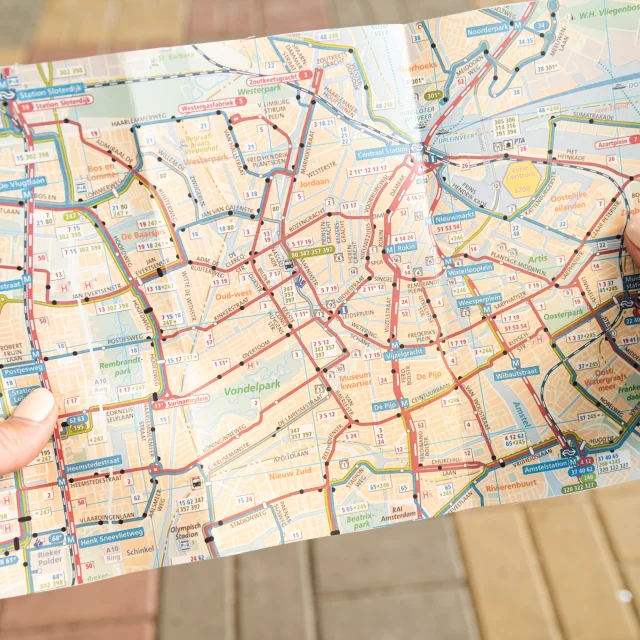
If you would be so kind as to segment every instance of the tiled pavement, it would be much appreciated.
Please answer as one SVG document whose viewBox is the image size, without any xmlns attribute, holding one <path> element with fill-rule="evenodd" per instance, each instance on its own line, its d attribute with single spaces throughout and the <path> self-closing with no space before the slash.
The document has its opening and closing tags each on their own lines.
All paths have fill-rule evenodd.
<svg viewBox="0 0 640 640">
<path fill-rule="evenodd" d="M 114 640 L 171 640 L 185 638 L 216 638 L 220 640 L 314 640 L 423 638 L 437 640 L 560 640 L 625 640 L 640 638 L 640 548 L 637 543 L 640 524 L 640 482 L 625 486 L 525 505 L 478 510 L 432 521 L 400 525 L 377 531 L 279 547 L 232 558 L 137 574 L 83 587 L 0 602 L 0 640 Z M 370 23 L 401 22 L 491 5 L 483 0 L 329 0 L 135 0 L 0 0 L 0 64 L 45 60 L 171 44 Z"/>
</svg>

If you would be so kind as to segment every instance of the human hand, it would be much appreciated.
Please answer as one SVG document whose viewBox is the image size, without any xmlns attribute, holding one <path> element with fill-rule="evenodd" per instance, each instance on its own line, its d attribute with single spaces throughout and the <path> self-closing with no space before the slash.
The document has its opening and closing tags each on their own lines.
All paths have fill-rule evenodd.
<svg viewBox="0 0 640 640">
<path fill-rule="evenodd" d="M 20 470 L 36 458 L 52 435 L 58 415 L 54 397 L 46 388 L 38 388 L 33 390 L 16 408 L 11 417 L 0 425 L 0 476 Z"/>
<path fill-rule="evenodd" d="M 637 213 L 630 216 L 629 223 L 628 221 L 625 237 L 627 249 L 638 267 L 640 268 L 640 217 Z"/>
</svg>

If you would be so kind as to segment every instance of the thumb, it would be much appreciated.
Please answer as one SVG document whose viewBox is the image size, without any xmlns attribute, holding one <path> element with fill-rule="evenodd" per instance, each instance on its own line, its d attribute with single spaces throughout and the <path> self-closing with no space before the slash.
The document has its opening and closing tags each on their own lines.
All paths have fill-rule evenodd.
<svg viewBox="0 0 640 640">
<path fill-rule="evenodd" d="M 637 266 L 640 267 L 640 214 L 632 214 L 629 219 L 626 230 L 626 245 L 628 250 Z"/>
<path fill-rule="evenodd" d="M 8 420 L 0 424 L 0 476 L 22 469 L 37 457 L 52 435 L 58 414 L 54 396 L 46 388 L 39 388 L 32 391 L 18 406 Z"/>
</svg>

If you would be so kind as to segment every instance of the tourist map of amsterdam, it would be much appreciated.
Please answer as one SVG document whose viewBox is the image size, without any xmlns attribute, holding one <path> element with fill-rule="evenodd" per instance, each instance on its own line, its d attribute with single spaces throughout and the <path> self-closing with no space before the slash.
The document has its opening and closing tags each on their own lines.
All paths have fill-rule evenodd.
<svg viewBox="0 0 640 640">
<path fill-rule="evenodd" d="M 0 68 L 0 412 L 6 419 L 31 389 L 44 385 L 55 393 L 61 417 L 51 442 L 25 470 L 0 478 L 0 596 L 11 596 L 85 583 L 135 571 L 219 557 L 309 538 L 354 532 L 486 506 L 578 492 L 638 478 L 640 395 L 640 275 L 624 248 L 624 225 L 640 208 L 640 5 L 606 0 L 553 0 L 517 4 L 419 22 L 301 33 Z"/>
</svg>

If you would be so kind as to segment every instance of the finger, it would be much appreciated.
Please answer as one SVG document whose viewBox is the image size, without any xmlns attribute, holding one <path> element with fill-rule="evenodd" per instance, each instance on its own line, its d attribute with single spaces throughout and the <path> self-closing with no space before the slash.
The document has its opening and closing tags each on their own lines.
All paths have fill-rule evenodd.
<svg viewBox="0 0 640 640">
<path fill-rule="evenodd" d="M 0 425 L 0 475 L 10 473 L 21 469 L 34 460 L 44 447 L 52 435 L 58 414 L 53 395 L 47 389 L 39 388 L 32 391 L 18 406 L 11 417 Z"/>
<path fill-rule="evenodd" d="M 640 214 L 635 214 L 631 216 L 627 225 L 626 234 L 626 246 L 635 263 L 640 267 Z"/>
</svg>

